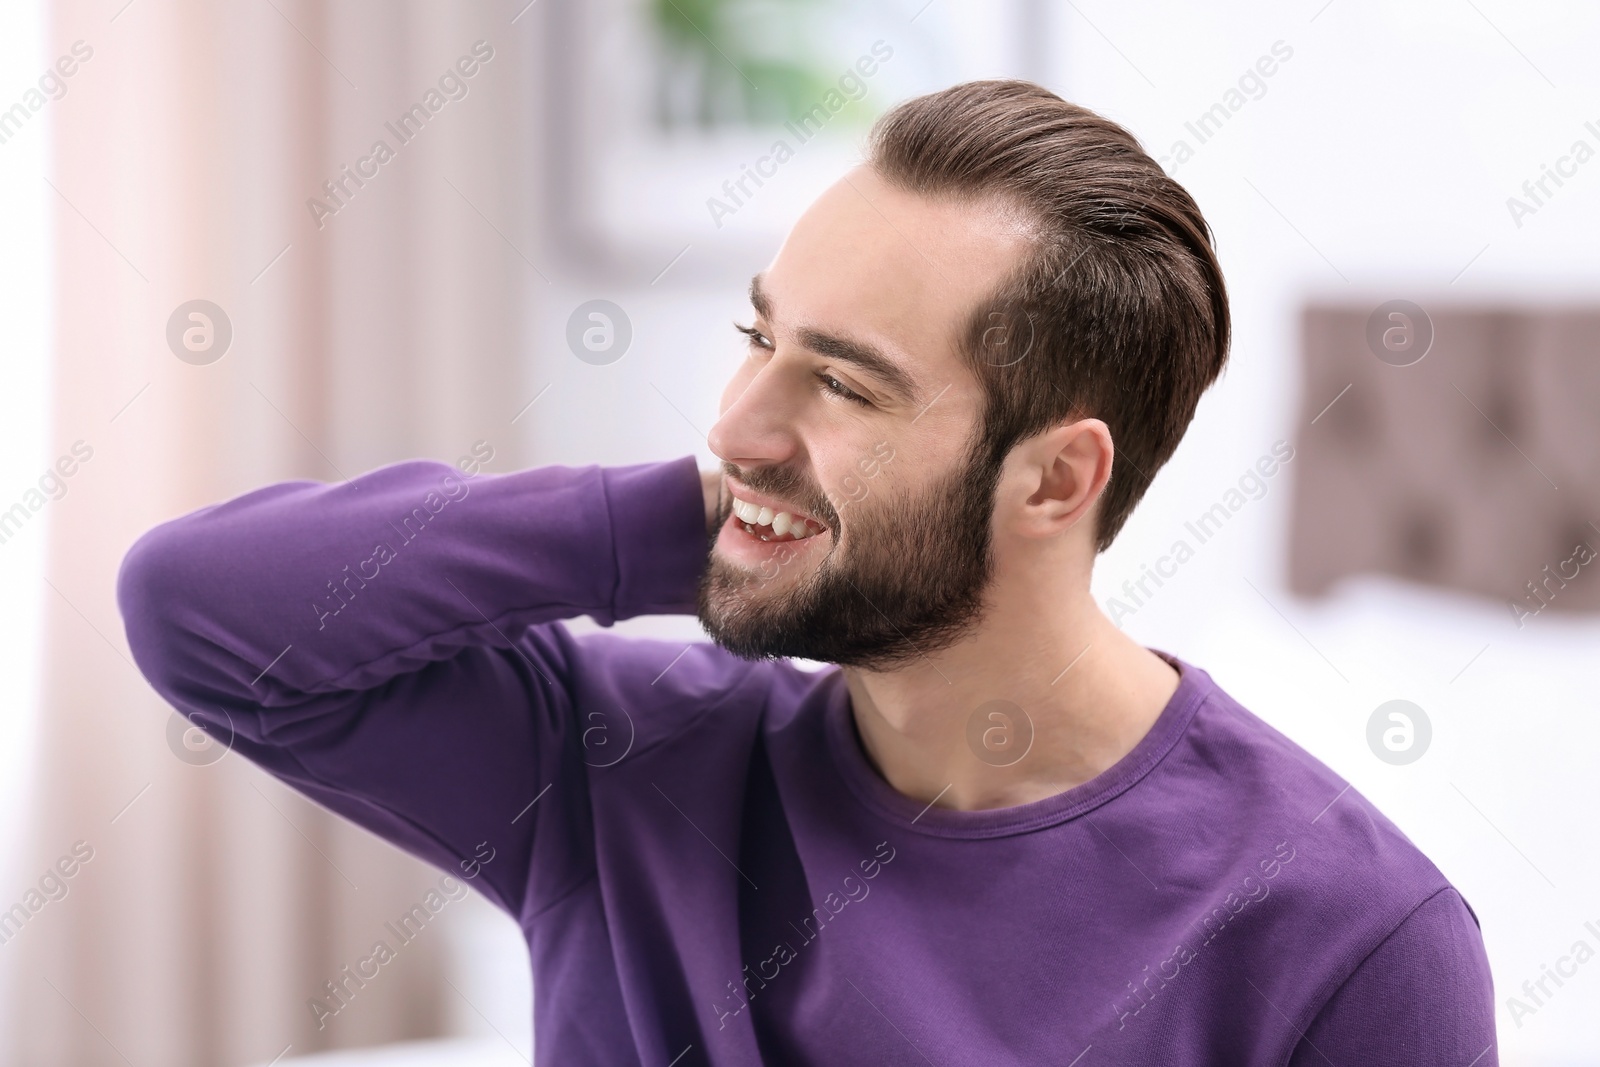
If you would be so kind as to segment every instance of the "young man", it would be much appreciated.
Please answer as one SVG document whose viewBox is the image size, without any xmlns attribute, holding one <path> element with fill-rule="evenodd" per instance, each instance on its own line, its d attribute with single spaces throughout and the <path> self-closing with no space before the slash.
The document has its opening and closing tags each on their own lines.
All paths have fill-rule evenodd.
<svg viewBox="0 0 1600 1067">
<path fill-rule="evenodd" d="M 1227 355 L 1229 312 L 1208 229 L 1192 199 L 1121 128 L 1026 82 L 975 82 L 906 102 L 878 122 L 864 163 L 812 204 L 753 287 L 748 358 L 727 387 L 709 443 L 722 469 L 702 475 L 692 458 L 617 468 L 545 468 L 467 478 L 436 462 L 395 463 L 344 484 L 280 483 L 160 526 L 131 549 L 118 584 L 132 650 L 153 685 L 185 715 L 308 796 L 475 885 L 520 922 L 532 952 L 538 1062 L 556 1064 L 1310 1064 L 1482 1067 L 1496 1062 L 1490 977 L 1475 916 L 1445 878 L 1392 824 L 1332 772 L 1230 698 L 1198 667 L 1125 637 L 1090 599 L 1090 568 L 1175 447 Z M 561 620 L 695 611 L 715 644 L 572 636 Z M 785 656 L 837 665 L 811 673 Z"/>
</svg>

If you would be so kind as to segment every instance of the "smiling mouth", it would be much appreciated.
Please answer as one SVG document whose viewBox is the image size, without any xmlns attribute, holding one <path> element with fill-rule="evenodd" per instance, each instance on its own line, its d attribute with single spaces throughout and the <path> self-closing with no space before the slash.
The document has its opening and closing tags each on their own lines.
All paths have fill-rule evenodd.
<svg viewBox="0 0 1600 1067">
<path fill-rule="evenodd" d="M 779 511 L 743 500 L 736 495 L 732 495 L 732 513 L 737 517 L 744 532 L 763 541 L 791 541 L 807 539 L 825 531 L 827 527 L 811 519 L 786 511 Z"/>
</svg>

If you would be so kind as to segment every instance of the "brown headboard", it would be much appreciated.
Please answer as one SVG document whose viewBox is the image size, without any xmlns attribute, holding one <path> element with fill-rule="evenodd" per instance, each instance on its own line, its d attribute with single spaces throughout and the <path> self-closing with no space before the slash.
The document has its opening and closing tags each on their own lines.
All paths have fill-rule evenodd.
<svg viewBox="0 0 1600 1067">
<path fill-rule="evenodd" d="M 1304 379 L 1296 454 L 1289 556 L 1291 590 L 1320 595 L 1342 576 L 1375 571 L 1504 600 L 1520 626 L 1544 610 L 1595 610 L 1600 604 L 1600 397 L 1600 307 L 1437 306 L 1375 301 L 1364 305 L 1314 305 L 1304 308 L 1301 325 Z"/>
</svg>

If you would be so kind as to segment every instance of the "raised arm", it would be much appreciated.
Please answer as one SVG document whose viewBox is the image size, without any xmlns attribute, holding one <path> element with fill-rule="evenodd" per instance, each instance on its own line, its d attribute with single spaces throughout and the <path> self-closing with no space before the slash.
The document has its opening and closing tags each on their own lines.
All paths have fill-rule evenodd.
<svg viewBox="0 0 1600 1067">
<path fill-rule="evenodd" d="M 586 811 L 578 723 L 572 704 L 576 644 L 554 621 L 587 614 L 603 625 L 634 615 L 690 612 L 707 548 L 705 484 L 690 456 L 671 462 L 611 468 L 552 467 L 470 477 L 445 464 L 417 460 L 380 468 L 345 483 L 290 482 L 270 486 L 158 526 L 142 536 L 124 558 L 116 589 L 134 659 L 157 692 L 208 733 L 301 791 L 413 853 L 457 875 L 488 846 L 495 853 L 475 884 L 509 912 L 520 914 L 531 888 L 529 872 L 558 881 L 569 872 L 544 867 L 579 862 L 572 845 Z"/>
</svg>

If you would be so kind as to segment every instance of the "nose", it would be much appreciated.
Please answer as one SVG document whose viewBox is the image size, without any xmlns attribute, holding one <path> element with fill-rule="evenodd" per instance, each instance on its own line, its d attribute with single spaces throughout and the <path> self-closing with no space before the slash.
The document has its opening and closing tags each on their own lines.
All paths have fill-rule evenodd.
<svg viewBox="0 0 1600 1067">
<path fill-rule="evenodd" d="M 709 447 L 721 460 L 743 468 L 782 464 L 795 457 L 797 446 L 794 424 L 793 398 L 787 395 L 784 375 L 776 359 L 769 359 L 761 366 L 748 358 L 725 388 L 721 403 L 721 415 L 707 437 Z"/>
</svg>

